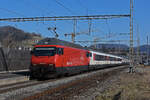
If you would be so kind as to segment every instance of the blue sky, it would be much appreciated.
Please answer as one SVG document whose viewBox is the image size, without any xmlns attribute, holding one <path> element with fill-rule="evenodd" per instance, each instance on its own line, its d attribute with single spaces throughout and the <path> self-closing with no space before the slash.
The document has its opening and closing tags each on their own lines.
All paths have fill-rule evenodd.
<svg viewBox="0 0 150 100">
<path fill-rule="evenodd" d="M 0 18 L 24 17 L 48 16 L 63 16 L 82 15 L 94 15 L 115 14 L 129 14 L 130 1 L 128 0 L 1 0 L 0 7 Z M 106 39 L 102 37 L 106 37 L 109 33 L 115 33 L 113 34 L 122 33 L 128 33 L 129 31 L 129 18 L 120 18 L 122 19 L 102 20 L 92 20 L 92 29 L 94 32 L 89 36 L 84 34 L 76 37 L 76 40 L 92 40 L 97 37 L 104 40 L 129 40 L 129 36 L 128 35 L 120 36 L 115 35 L 113 38 L 108 38 Z M 57 31 L 59 34 L 59 39 L 67 40 L 70 41 L 72 37 L 65 37 L 64 34 L 73 32 L 73 21 L 49 21 L 45 22 L 16 22 L 18 23 L 10 22 L 0 22 L 0 26 L 11 25 L 16 27 L 22 29 L 27 32 L 33 32 L 40 33 L 42 36 L 47 37 L 54 37 L 53 33 L 52 33 L 46 29 L 49 27 L 57 27 Z M 150 19 L 149 21 L 150 15 L 149 11 L 150 9 L 150 0 L 134 0 L 134 39 L 136 39 L 137 28 L 137 25 L 139 25 L 140 35 L 141 44 L 145 44 L 146 42 L 146 36 L 149 35 L 150 37 Z M 84 20 L 86 21 L 77 21 L 77 32 L 83 32 L 88 31 L 88 21 Z M 64 6 L 61 6 L 58 2 L 62 4 Z M 126 42 L 122 43 L 128 44 L 130 44 Z"/>
</svg>

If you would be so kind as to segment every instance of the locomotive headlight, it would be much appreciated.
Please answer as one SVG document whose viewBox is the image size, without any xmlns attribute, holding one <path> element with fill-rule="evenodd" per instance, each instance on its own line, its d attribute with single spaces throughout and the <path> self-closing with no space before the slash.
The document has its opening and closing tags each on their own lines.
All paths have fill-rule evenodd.
<svg viewBox="0 0 150 100">
<path fill-rule="evenodd" d="M 49 64 L 49 66 L 53 66 L 55 64 Z"/>
<path fill-rule="evenodd" d="M 36 66 L 38 64 L 33 64 L 33 66 Z"/>
</svg>

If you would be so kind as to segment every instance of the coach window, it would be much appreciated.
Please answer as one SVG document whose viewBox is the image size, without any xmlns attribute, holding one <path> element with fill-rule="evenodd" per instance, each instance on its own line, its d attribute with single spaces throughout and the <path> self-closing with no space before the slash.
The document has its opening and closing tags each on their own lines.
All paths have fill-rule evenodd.
<svg viewBox="0 0 150 100">
<path fill-rule="evenodd" d="M 110 57 L 110 61 L 113 61 L 115 59 L 112 57 Z"/>
<path fill-rule="evenodd" d="M 105 58 L 105 56 L 97 55 L 95 55 L 95 60 L 100 61 L 104 60 Z"/>
<path fill-rule="evenodd" d="M 109 61 L 109 56 L 106 56 L 106 60 Z"/>
<path fill-rule="evenodd" d="M 117 59 L 116 57 L 115 61 L 119 61 L 118 57 Z"/>
<path fill-rule="evenodd" d="M 95 55 L 95 60 L 99 60 L 99 59 L 98 55 Z"/>
<path fill-rule="evenodd" d="M 113 57 L 113 61 L 116 61 L 116 58 Z"/>
<path fill-rule="evenodd" d="M 106 56 L 101 56 L 100 54 L 100 59 L 104 61 L 106 60 Z"/>
</svg>

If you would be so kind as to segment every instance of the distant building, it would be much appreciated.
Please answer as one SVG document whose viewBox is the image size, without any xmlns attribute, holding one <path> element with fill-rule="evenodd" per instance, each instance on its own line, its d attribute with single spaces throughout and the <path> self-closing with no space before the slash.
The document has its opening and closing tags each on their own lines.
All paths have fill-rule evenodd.
<svg viewBox="0 0 150 100">
<path fill-rule="evenodd" d="M 43 39 L 41 36 L 33 36 L 32 39 L 28 39 L 23 41 L 20 43 L 19 44 L 19 50 L 21 47 L 21 51 L 22 49 L 25 50 L 32 50 L 33 46 L 37 44 L 39 41 Z"/>
</svg>

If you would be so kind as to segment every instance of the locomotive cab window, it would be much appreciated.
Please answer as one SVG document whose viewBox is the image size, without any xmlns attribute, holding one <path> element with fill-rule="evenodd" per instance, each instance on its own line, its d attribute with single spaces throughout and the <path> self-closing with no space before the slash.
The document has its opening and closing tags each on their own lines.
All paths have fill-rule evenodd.
<svg viewBox="0 0 150 100">
<path fill-rule="evenodd" d="M 56 48 L 54 47 L 36 47 L 35 49 L 34 47 L 33 54 L 36 56 L 54 56 L 56 53 Z"/>
</svg>

